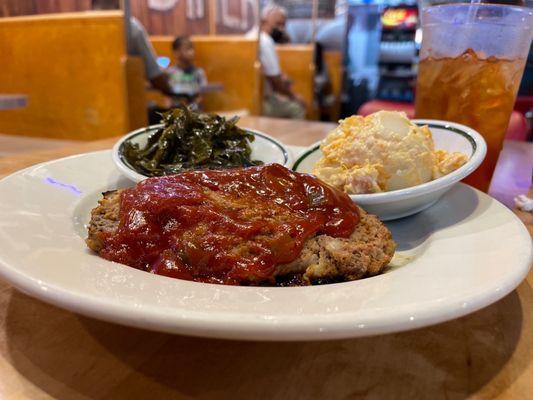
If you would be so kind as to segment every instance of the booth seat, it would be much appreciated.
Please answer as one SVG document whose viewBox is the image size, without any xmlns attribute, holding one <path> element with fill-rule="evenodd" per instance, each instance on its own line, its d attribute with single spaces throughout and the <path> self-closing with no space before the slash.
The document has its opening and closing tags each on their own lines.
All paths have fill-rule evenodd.
<svg viewBox="0 0 533 400">
<path fill-rule="evenodd" d="M 206 111 L 217 112 L 244 110 L 250 114 L 259 115 L 261 108 L 261 79 L 260 66 L 257 60 L 257 40 L 247 38 L 243 36 L 229 35 L 206 36 L 197 35 L 190 37 L 195 47 L 195 59 L 196 65 L 204 69 L 209 82 L 223 84 L 223 91 L 204 95 L 204 107 Z M 150 40 L 158 56 L 164 56 L 173 59 L 172 48 L 173 36 L 151 36 Z M 157 103 L 164 103 L 162 94 L 150 92 L 148 98 Z"/>
<path fill-rule="evenodd" d="M 212 93 L 204 95 L 204 106 L 207 111 L 220 111 L 247 110 L 254 115 L 260 115 L 262 106 L 262 94 L 263 86 L 260 63 L 258 61 L 258 44 L 257 40 L 238 35 L 224 35 L 210 36 L 192 35 L 191 39 L 195 47 L 195 60 L 197 65 L 205 70 L 209 82 L 223 83 L 224 91 L 217 93 Z M 289 45 L 276 46 L 282 71 L 292 80 L 294 91 L 302 96 L 307 105 L 307 117 L 313 119 L 317 118 L 317 112 L 314 100 L 314 53 L 312 45 Z M 171 46 L 174 36 L 151 36 L 150 40 L 158 56 L 173 58 Z M 162 95 L 152 93 L 148 93 L 149 98 L 157 103 L 163 103 Z"/>
<path fill-rule="evenodd" d="M 313 45 L 301 44 L 286 44 L 276 46 L 277 53 L 279 58 L 281 70 L 291 79 L 293 91 L 302 97 L 306 104 L 307 109 L 306 114 L 307 119 L 318 119 L 318 110 L 314 100 L 314 78 L 315 74 L 314 53 Z"/>
<path fill-rule="evenodd" d="M 107 12 L 95 12 L 47 14 L 32 16 L 0 18 L 0 53 L 2 57 L 0 80 L 0 93 L 19 93 L 27 95 L 27 106 L 21 109 L 2 111 L 0 119 L 0 133 L 4 134 L 72 140 L 92 140 L 121 135 L 132 129 L 146 125 L 146 112 L 139 112 L 139 104 L 145 103 L 145 99 L 139 97 L 138 88 L 135 95 L 130 96 L 130 88 L 142 86 L 143 72 L 138 62 L 130 61 L 126 55 L 123 13 L 111 11 Z"/>
</svg>

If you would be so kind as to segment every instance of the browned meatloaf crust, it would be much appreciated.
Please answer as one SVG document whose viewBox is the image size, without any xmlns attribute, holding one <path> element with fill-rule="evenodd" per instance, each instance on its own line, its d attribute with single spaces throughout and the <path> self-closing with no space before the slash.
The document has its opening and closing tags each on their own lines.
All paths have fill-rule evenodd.
<svg viewBox="0 0 533 400">
<path fill-rule="evenodd" d="M 361 221 L 349 238 L 336 238 L 325 235 L 318 235 L 308 240 L 298 258 L 289 264 L 279 265 L 276 272 L 277 277 L 299 277 L 300 283 L 307 284 L 313 282 L 354 280 L 378 274 L 388 265 L 395 251 L 395 245 L 390 232 L 378 218 L 360 209 Z M 105 192 L 97 207 L 92 210 L 86 242 L 89 248 L 97 252 L 101 251 L 102 245 L 101 232 L 113 232 L 117 228 L 119 219 L 120 190 Z"/>
</svg>

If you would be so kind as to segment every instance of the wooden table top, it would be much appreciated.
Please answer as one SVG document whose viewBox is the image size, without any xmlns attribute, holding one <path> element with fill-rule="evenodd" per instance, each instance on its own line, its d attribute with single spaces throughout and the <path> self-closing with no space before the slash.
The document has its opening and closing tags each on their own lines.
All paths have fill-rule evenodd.
<svg viewBox="0 0 533 400">
<path fill-rule="evenodd" d="M 157 333 L 112 324 L 80 316 L 33 299 L 19 292 L 0 280 L 0 398 L 5 399 L 203 399 L 433 399 L 530 399 L 533 391 L 533 272 L 515 291 L 496 303 L 466 317 L 415 331 L 365 338 L 324 342 L 272 343 L 213 340 Z M 268 132 L 288 144 L 308 145 L 323 137 L 334 125 L 248 117 L 242 119 L 242 125 Z M 78 153 L 109 148 L 116 139 L 111 139 L 0 159 L 0 176 L 38 162 Z M 519 215 L 533 231 L 532 215 L 523 213 Z"/>
</svg>

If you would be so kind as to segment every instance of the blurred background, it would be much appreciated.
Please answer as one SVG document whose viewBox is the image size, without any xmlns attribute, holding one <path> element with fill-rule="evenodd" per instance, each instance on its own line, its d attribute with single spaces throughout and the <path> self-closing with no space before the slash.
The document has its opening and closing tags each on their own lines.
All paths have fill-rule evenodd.
<svg viewBox="0 0 533 400">
<path fill-rule="evenodd" d="M 436 1 L 390 0 L 279 0 L 275 2 L 248 0 L 126 0 L 113 2 L 84 0 L 1 0 L 0 5 L 0 56 L 3 72 L 0 78 L 0 95 L 21 94 L 26 100 L 23 107 L 0 112 L 0 133 L 86 140 L 119 135 L 153 121 L 158 112 L 183 101 L 206 111 L 327 121 L 334 121 L 356 113 L 363 115 L 382 109 L 399 109 L 413 117 L 418 57 L 422 36 L 420 26 L 421 10 Z M 531 137 L 533 110 L 532 62 L 530 54 L 508 133 L 512 139 L 526 140 Z M 153 54 L 158 70 L 145 59 L 147 53 Z M 144 49 L 138 37 L 145 32 L 148 48 Z M 507 3 L 530 5 L 531 2 L 511 2 Z M 176 38 L 186 38 L 177 46 Z"/>
</svg>

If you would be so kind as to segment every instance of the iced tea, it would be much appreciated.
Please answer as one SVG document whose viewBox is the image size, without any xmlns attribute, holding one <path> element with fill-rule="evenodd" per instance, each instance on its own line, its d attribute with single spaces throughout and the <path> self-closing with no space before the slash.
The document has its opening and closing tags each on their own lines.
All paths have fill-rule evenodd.
<svg viewBox="0 0 533 400">
<path fill-rule="evenodd" d="M 464 181 L 483 191 L 487 191 L 501 148 L 520 82 L 526 59 L 504 59 L 493 57 L 484 57 L 470 48 L 458 57 L 450 58 L 436 58 L 428 57 L 420 61 L 416 97 L 416 118 L 448 120 L 466 125 L 478 131 L 485 138 L 488 148 L 486 159 L 480 167 Z"/>
</svg>

